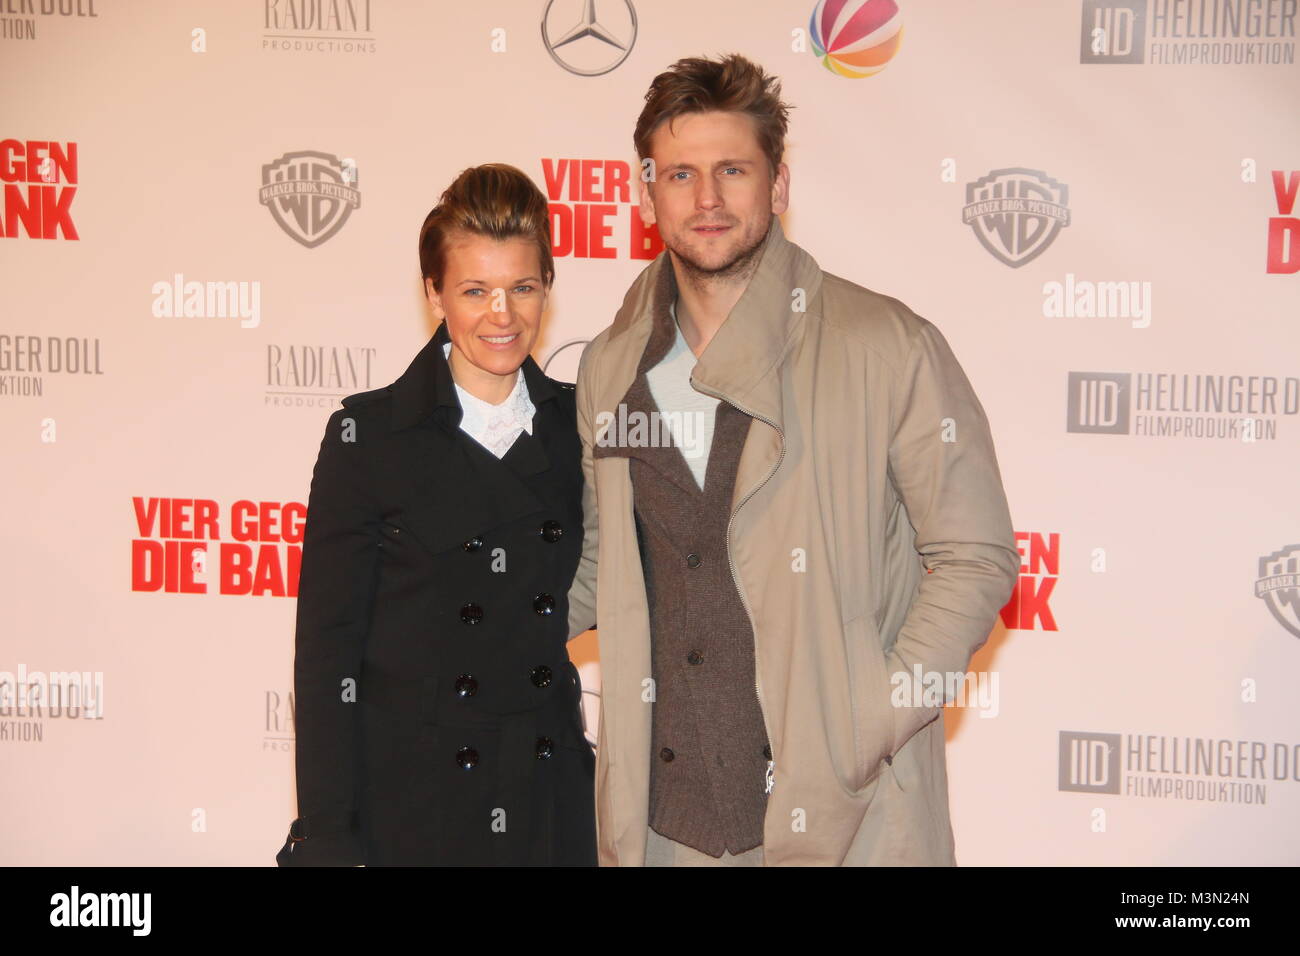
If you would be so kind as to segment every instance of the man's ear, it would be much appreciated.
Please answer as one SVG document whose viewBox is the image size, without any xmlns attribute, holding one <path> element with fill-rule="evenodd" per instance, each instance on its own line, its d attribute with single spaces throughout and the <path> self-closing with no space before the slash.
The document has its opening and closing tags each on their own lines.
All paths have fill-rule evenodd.
<svg viewBox="0 0 1300 956">
<path fill-rule="evenodd" d="M 426 297 L 430 304 L 436 318 L 440 320 L 445 320 L 446 314 L 445 310 L 442 305 L 441 297 L 435 289 L 431 278 L 426 277 L 424 281 Z"/>
<path fill-rule="evenodd" d="M 784 162 L 778 165 L 777 173 L 772 185 L 772 211 L 774 215 L 781 215 L 787 210 L 789 203 L 789 181 L 790 177 L 789 168 Z"/>
<path fill-rule="evenodd" d="M 639 206 L 640 214 L 644 224 L 648 226 L 656 223 L 653 202 L 650 193 L 652 183 L 642 181 L 640 185 Z"/>
</svg>

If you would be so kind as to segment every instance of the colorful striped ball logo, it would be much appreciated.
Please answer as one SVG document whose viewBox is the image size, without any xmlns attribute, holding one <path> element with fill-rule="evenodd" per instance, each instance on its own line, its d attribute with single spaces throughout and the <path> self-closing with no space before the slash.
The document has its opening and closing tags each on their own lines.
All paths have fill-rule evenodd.
<svg viewBox="0 0 1300 956">
<path fill-rule="evenodd" d="M 898 51 L 902 35 L 902 18 L 895 0 L 819 0 L 810 19 L 810 30 L 815 54 L 826 68 L 837 75 L 853 78 L 869 77 L 883 69 Z"/>
</svg>

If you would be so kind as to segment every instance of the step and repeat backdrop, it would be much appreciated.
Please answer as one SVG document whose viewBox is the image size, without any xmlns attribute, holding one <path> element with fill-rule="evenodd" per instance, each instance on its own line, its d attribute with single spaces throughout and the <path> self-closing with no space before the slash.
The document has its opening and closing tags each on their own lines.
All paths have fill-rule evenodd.
<svg viewBox="0 0 1300 956">
<path fill-rule="evenodd" d="M 344 395 L 393 382 L 435 330 L 421 293 L 416 236 L 426 212 L 462 168 L 505 161 L 528 172 L 549 197 L 558 276 L 536 357 L 553 377 L 573 381 L 580 355 L 662 244 L 639 220 L 633 127 L 650 80 L 680 57 L 741 52 L 780 77 L 791 111 L 787 234 L 831 272 L 902 300 L 945 332 L 991 419 L 1023 560 L 1019 584 L 946 715 L 953 824 L 960 864 L 1300 864 L 1300 501 L 1300 69 L 1296 62 L 1297 0 L 500 0 L 3 0 L 0 4 L 0 288 L 0 539 L 0 862 L 8 864 L 272 864 L 294 812 L 293 626 L 305 504 L 325 421 Z M 600 716 L 597 641 L 592 631 L 569 645 L 583 675 L 590 737 Z"/>
</svg>

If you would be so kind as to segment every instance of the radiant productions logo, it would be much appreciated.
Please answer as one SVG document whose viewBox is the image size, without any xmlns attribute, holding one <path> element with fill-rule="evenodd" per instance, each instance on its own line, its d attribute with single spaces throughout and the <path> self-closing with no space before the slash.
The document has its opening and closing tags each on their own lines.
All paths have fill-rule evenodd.
<svg viewBox="0 0 1300 956">
<path fill-rule="evenodd" d="M 1090 434 L 1128 434 L 1149 437 L 1231 439 L 1245 442 L 1277 440 L 1280 420 L 1300 414 L 1300 378 L 1279 376 L 1129 372 L 1070 372 L 1067 384 L 1067 432 Z"/>
<path fill-rule="evenodd" d="M 282 53 L 343 54 L 374 54 L 377 46 L 372 27 L 371 0 L 262 0 L 264 18 L 261 36 L 263 50 Z"/>
<path fill-rule="evenodd" d="M 1274 618 L 1294 636 L 1300 637 L 1300 565 L 1300 545 L 1294 544 L 1259 559 L 1258 571 L 1259 576 L 1255 583 L 1255 595 L 1264 601 Z"/>
<path fill-rule="evenodd" d="M 1082 0 L 1080 43 L 1080 62 L 1086 64 L 1218 65 L 1259 65 L 1294 64 L 1297 0 Z"/>
<path fill-rule="evenodd" d="M 598 76 L 611 72 L 624 62 L 633 49 L 637 35 L 637 15 L 631 0 L 601 0 L 598 10 L 597 0 L 547 0 L 541 19 L 541 36 L 545 47 L 556 64 L 578 76 Z"/>
<path fill-rule="evenodd" d="M 1068 186 L 1055 180 L 1042 171 L 1018 167 L 994 170 L 966 186 L 966 203 L 962 211 L 962 221 L 971 227 L 980 244 L 998 260 L 1013 268 L 1022 266 L 1038 257 L 1054 242 L 1062 229 L 1070 224 L 1071 218 L 1068 203 Z"/>
<path fill-rule="evenodd" d="M 1300 783 L 1300 745 L 1246 739 L 1059 731 L 1058 790 L 1062 791 L 1264 806 L 1269 796 L 1269 782 Z"/>
<path fill-rule="evenodd" d="M 262 748 L 265 751 L 288 753 L 292 752 L 296 729 L 294 692 L 291 688 L 280 691 L 268 690 L 264 691 L 264 728 Z"/>
<path fill-rule="evenodd" d="M 332 154 L 315 151 L 288 152 L 273 162 L 263 165 L 259 201 L 269 209 L 274 219 L 285 233 L 308 249 L 318 246 L 338 233 L 361 202 L 356 164 L 350 159 L 340 159 Z"/>
<path fill-rule="evenodd" d="M 903 30 L 901 13 L 895 0 L 819 0 L 811 15 L 808 27 L 814 54 L 826 69 L 837 75 L 852 78 L 870 77 L 884 69 L 896 54 L 901 43 Z"/>
<path fill-rule="evenodd" d="M 266 384 L 264 405 L 269 407 L 334 408 L 348 394 L 371 389 L 375 348 L 359 346 L 268 344 L 266 348 Z"/>
</svg>

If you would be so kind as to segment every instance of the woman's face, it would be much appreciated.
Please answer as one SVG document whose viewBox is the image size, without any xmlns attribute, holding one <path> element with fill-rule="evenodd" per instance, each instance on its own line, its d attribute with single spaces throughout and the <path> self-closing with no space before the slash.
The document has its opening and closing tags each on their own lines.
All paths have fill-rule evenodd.
<svg viewBox="0 0 1300 956">
<path fill-rule="evenodd" d="M 533 241 L 518 237 L 500 241 L 477 234 L 455 233 L 448 237 L 441 294 L 435 290 L 431 279 L 425 279 L 426 293 L 436 316 L 446 322 L 453 347 L 450 354 L 453 377 L 461 387 L 483 400 L 498 404 L 506 399 L 514 385 L 516 373 L 535 345 L 548 294 L 542 279 L 539 250 Z"/>
</svg>

